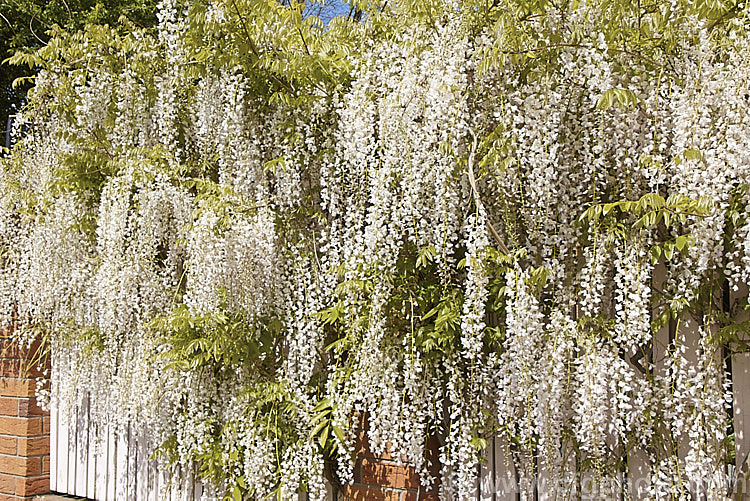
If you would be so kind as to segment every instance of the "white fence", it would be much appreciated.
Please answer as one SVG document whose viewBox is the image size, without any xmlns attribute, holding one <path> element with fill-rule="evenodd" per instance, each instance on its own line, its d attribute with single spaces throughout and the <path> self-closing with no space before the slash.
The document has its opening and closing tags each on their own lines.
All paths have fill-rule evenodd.
<svg viewBox="0 0 750 501">
<path fill-rule="evenodd" d="M 82 401 L 68 421 L 53 411 L 51 418 L 51 487 L 53 491 L 103 501 L 191 501 L 200 499 L 202 490 L 199 482 L 194 482 L 194 472 L 181 472 L 171 478 L 157 468 L 156 462 L 147 456 L 145 438 L 134 429 L 118 435 L 111 429 L 98 429 L 90 425 L 88 401 Z M 525 499 L 532 501 L 544 501 L 554 499 L 549 494 L 543 471 L 538 474 L 534 485 L 519 485 L 509 447 L 501 438 L 494 438 L 485 452 L 485 460 L 477 466 L 479 475 L 476 501 L 514 501 Z M 733 403 L 736 461 L 735 471 L 717 472 L 725 477 L 728 491 L 734 500 L 750 500 L 749 490 L 750 423 L 746 417 L 750 412 L 750 353 L 732 356 Z M 649 482 L 646 452 L 635 450 L 629 454 L 627 471 L 622 472 L 621 483 L 628 486 L 629 498 L 635 500 L 646 499 L 646 489 Z M 563 499 L 613 499 L 597 489 L 603 486 L 590 483 L 591 479 L 571 479 L 571 495 Z M 656 335 L 651 356 L 654 366 L 658 370 L 670 340 L 669 328 L 665 327 Z M 679 330 L 685 334 L 688 345 L 698 347 L 698 330 L 696 322 L 689 322 Z M 705 500 L 702 496 L 693 493 L 692 499 Z M 687 357 L 696 356 L 695 351 L 689 349 Z M 615 499 L 629 499 L 618 494 Z"/>
<path fill-rule="evenodd" d="M 111 428 L 99 429 L 90 422 L 88 401 L 84 400 L 76 407 L 75 414 L 67 419 L 53 410 L 51 414 L 51 441 L 50 448 L 51 458 L 50 487 L 53 492 L 78 496 L 99 501 L 196 501 L 200 499 L 202 490 L 200 482 L 194 482 L 194 472 L 180 472 L 171 478 L 157 467 L 157 462 L 149 457 L 144 436 L 129 428 L 126 433 L 117 433 Z M 190 490 L 181 487 L 191 486 Z"/>
</svg>

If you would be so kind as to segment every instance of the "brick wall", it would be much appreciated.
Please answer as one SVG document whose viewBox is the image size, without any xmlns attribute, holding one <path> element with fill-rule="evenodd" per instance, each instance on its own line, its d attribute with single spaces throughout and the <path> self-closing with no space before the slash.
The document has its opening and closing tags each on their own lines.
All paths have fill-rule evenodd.
<svg viewBox="0 0 750 501">
<path fill-rule="evenodd" d="M 35 389 L 35 380 L 40 374 L 36 367 L 30 366 L 39 347 L 38 343 L 27 349 L 22 349 L 4 332 L 0 332 L 0 501 L 19 501 L 40 494 L 49 492 L 50 450 L 49 431 L 50 423 L 48 414 L 39 407 L 34 397 Z"/>
<path fill-rule="evenodd" d="M 437 501 L 437 483 L 427 492 L 425 487 L 420 485 L 419 477 L 411 465 L 398 461 L 389 453 L 377 455 L 371 451 L 366 435 L 367 425 L 367 419 L 364 415 L 360 420 L 360 431 L 358 435 L 356 453 L 357 457 L 354 473 L 354 484 L 345 488 L 344 497 L 345 501 Z M 439 471 L 438 454 L 438 443 L 436 439 L 432 438 L 427 440 L 426 459 L 432 463 L 430 470 L 432 474 L 436 478 Z"/>
</svg>

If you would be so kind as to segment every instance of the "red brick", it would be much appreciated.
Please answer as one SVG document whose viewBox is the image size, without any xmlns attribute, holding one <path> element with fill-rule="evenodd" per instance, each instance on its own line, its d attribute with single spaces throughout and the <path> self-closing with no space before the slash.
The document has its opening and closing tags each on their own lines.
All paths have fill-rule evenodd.
<svg viewBox="0 0 750 501">
<path fill-rule="evenodd" d="M 18 416 L 18 399 L 11 397 L 0 397 L 0 415 L 9 416 Z"/>
<path fill-rule="evenodd" d="M 24 379 L 40 377 L 42 374 L 39 368 L 49 368 L 49 358 L 45 352 L 45 345 L 39 341 L 35 341 L 30 347 L 21 347 L 15 340 L 4 338 L 0 338 L 0 377 L 5 377 L 20 378 Z"/>
<path fill-rule="evenodd" d="M 25 397 L 33 397 L 35 389 L 35 384 L 33 380 L 12 378 L 0 378 L 0 396 Z"/>
<path fill-rule="evenodd" d="M 403 498 L 402 496 L 401 501 L 438 501 L 439 497 L 437 492 L 422 492 L 418 494 L 415 492 L 405 492 Z"/>
<path fill-rule="evenodd" d="M 438 492 L 434 491 L 435 492 L 418 493 L 420 494 L 408 492 L 403 494 L 402 501 L 438 501 L 439 497 Z"/>
<path fill-rule="evenodd" d="M 39 366 L 49 368 L 49 361 L 47 357 L 40 358 L 45 348 L 41 342 L 36 342 L 28 347 L 19 346 L 12 338 L 12 332 L 0 328 L 0 501 L 18 501 L 27 500 L 35 495 L 49 492 L 49 437 L 40 436 L 45 430 L 49 433 L 49 416 L 38 406 L 34 396 L 36 383 L 33 378 L 40 376 Z"/>
<path fill-rule="evenodd" d="M 45 344 L 40 340 L 36 340 L 28 347 L 25 346 L 21 348 L 20 353 L 21 358 L 33 360 L 39 360 L 40 358 L 45 356 Z"/>
<path fill-rule="evenodd" d="M 16 359 L 21 358 L 21 355 L 18 343 L 16 341 L 9 339 L 5 338 L 0 340 L 0 358 Z"/>
<path fill-rule="evenodd" d="M 359 485 L 353 485 L 349 486 L 346 486 L 344 496 L 345 501 L 400 501 L 400 493 L 399 491 L 383 489 L 369 486 Z"/>
<path fill-rule="evenodd" d="M 402 458 L 401 462 L 395 461 L 389 443 L 386 452 L 379 454 L 373 454 L 366 433 L 369 427 L 368 413 L 355 413 L 353 421 L 357 434 L 355 453 L 357 458 L 355 465 L 354 476 L 355 485 L 359 484 L 363 487 L 368 486 L 377 489 L 384 489 L 389 492 L 399 492 L 403 494 L 402 498 L 416 501 L 418 493 L 424 489 L 419 482 L 419 478 L 412 466 Z M 439 459 L 439 442 L 435 436 L 429 436 L 425 444 L 425 459 L 429 465 L 428 469 L 433 477 L 438 477 L 440 468 Z M 438 489 L 437 485 L 430 489 L 430 493 L 421 493 L 418 499 L 434 500 Z"/>
<path fill-rule="evenodd" d="M 17 477 L 10 475 L 0 474 L 0 493 L 7 494 L 15 494 L 16 481 Z"/>
<path fill-rule="evenodd" d="M 19 417 L 8 417 L 0 416 L 0 434 L 20 436 L 24 437 L 37 436 L 42 434 L 42 418 L 40 417 L 27 418 Z"/>
<path fill-rule="evenodd" d="M 41 460 L 39 457 L 31 458 L 26 458 L 17 456 L 5 455 L 0 455 L 0 473 L 22 476 L 33 476 L 41 474 Z"/>
<path fill-rule="evenodd" d="M 382 462 L 366 459 L 361 459 L 361 483 L 370 485 L 383 486 L 398 489 L 418 490 L 420 486 L 418 475 L 415 473 L 414 468 L 407 465 Z"/>
<path fill-rule="evenodd" d="M 48 436 L 43 437 L 29 438 L 19 438 L 18 442 L 17 455 L 27 457 L 33 456 L 48 455 L 50 452 L 50 440 Z"/>
<path fill-rule="evenodd" d="M 17 438 L 10 436 L 0 436 L 0 454 L 17 455 Z"/>
<path fill-rule="evenodd" d="M 48 415 L 49 413 L 42 410 L 37 403 L 36 398 L 22 398 L 18 400 L 18 415 L 23 417 Z"/>
<path fill-rule="evenodd" d="M 22 357 L 20 365 L 19 377 L 24 378 L 31 378 L 35 379 L 43 376 L 43 369 L 50 367 L 48 357 L 42 355 L 42 359 L 38 358 L 38 355 L 32 352 L 27 354 L 22 353 Z"/>
<path fill-rule="evenodd" d="M 16 378 L 22 376 L 22 360 L 17 359 L 0 358 L 0 377 L 11 377 Z"/>
<path fill-rule="evenodd" d="M 395 457 L 390 453 L 391 449 L 391 444 L 387 442 L 385 451 L 379 454 L 375 454 L 370 448 L 369 441 L 366 432 L 360 432 L 357 437 L 355 445 L 355 454 L 359 457 L 365 457 L 390 460 L 395 460 Z"/>
<path fill-rule="evenodd" d="M 32 365 L 26 361 L 22 361 L 22 364 L 19 373 L 19 378 L 34 379 L 45 376 L 43 373 L 36 364 Z"/>
<path fill-rule="evenodd" d="M 15 494 L 19 496 L 30 496 L 44 494 L 50 492 L 50 480 L 48 475 L 45 476 L 29 477 L 22 479 L 18 479 L 16 482 L 16 490 Z"/>
</svg>

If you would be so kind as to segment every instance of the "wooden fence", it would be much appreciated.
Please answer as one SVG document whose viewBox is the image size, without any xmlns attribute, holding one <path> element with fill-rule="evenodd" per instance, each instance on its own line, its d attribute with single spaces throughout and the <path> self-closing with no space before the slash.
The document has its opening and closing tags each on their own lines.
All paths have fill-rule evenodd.
<svg viewBox="0 0 750 501">
<path fill-rule="evenodd" d="M 90 420 L 88 399 L 84 399 L 76 406 L 74 414 L 66 418 L 53 409 L 51 413 L 51 434 L 50 453 L 51 457 L 50 488 L 53 492 L 78 496 L 89 499 L 107 501 L 200 501 L 203 490 L 201 483 L 194 481 L 194 472 L 178 472 L 172 477 L 158 468 L 157 461 L 149 457 L 145 435 L 129 427 L 126 432 L 116 433 L 113 428 L 96 428 Z"/>
<path fill-rule="evenodd" d="M 179 472 L 171 478 L 157 467 L 157 463 L 148 457 L 145 437 L 136 430 L 131 429 L 119 434 L 110 429 L 98 429 L 90 424 L 88 402 L 84 400 L 77 406 L 75 414 L 67 419 L 53 411 L 51 418 L 51 489 L 56 492 L 107 501 L 185 501 L 200 500 L 203 492 L 200 482 L 194 482 L 194 472 Z M 545 483 L 544 471 L 537 475 L 535 486 L 519 486 L 509 448 L 501 437 L 491 439 L 483 461 L 477 465 L 478 477 L 476 501 L 540 501 L 553 500 Z M 750 500 L 748 489 L 750 442 L 747 416 L 750 412 L 750 354 L 733 355 L 727 368 L 731 370 L 733 393 L 733 427 L 735 435 L 736 465 L 716 474 L 725 477 L 727 490 L 732 500 Z M 646 452 L 636 450 L 629 453 L 627 471 L 623 471 L 621 479 L 633 500 L 647 499 L 646 490 L 649 483 Z M 665 327 L 656 336 L 651 357 L 656 371 L 662 365 L 670 339 L 669 327 Z M 619 494 L 612 498 L 601 491 L 592 491 L 586 487 L 587 479 L 576 479 L 578 492 L 563 499 L 629 499 Z M 698 348 L 698 324 L 689 320 L 680 330 L 685 334 L 686 342 L 690 348 Z M 713 501 L 693 492 L 692 499 Z M 689 349 L 686 356 L 696 358 L 696 350 Z"/>
</svg>

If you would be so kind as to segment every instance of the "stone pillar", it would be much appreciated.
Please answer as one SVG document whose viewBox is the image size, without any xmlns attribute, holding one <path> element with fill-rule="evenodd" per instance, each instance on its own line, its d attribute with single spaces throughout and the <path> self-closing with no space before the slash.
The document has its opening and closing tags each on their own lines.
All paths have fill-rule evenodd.
<svg viewBox="0 0 750 501">
<path fill-rule="evenodd" d="M 346 501 L 438 501 L 437 483 L 429 490 L 420 485 L 419 477 L 412 466 L 407 463 L 400 462 L 389 453 L 375 454 L 370 449 L 366 434 L 368 423 L 365 415 L 360 422 L 360 430 L 357 437 L 356 452 L 357 458 L 354 471 L 354 484 L 345 488 L 344 497 Z M 433 477 L 437 478 L 439 470 L 437 439 L 427 438 L 426 459 L 432 464 L 430 471 Z"/>
<path fill-rule="evenodd" d="M 39 343 L 35 343 L 29 348 L 22 348 L 10 338 L 9 333 L 2 331 L 0 335 L 0 501 L 18 501 L 30 499 L 35 495 L 49 493 L 50 451 L 50 422 L 49 413 L 42 410 L 37 404 L 35 396 L 36 377 L 41 375 L 34 363 L 35 356 L 39 348 Z"/>
</svg>

